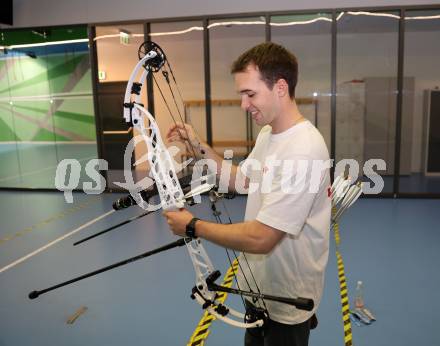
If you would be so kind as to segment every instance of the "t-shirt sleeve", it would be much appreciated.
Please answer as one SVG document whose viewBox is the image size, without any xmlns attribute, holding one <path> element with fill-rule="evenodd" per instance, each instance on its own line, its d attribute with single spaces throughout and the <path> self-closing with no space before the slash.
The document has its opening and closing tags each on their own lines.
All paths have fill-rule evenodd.
<svg viewBox="0 0 440 346">
<path fill-rule="evenodd" d="M 297 158 L 292 163 L 298 168 L 294 169 L 290 169 L 290 172 L 280 169 L 275 173 L 270 187 L 270 191 L 262 194 L 262 204 L 256 219 L 262 223 L 277 229 L 296 236 L 300 233 L 309 215 L 317 193 L 310 188 L 310 175 L 311 159 Z"/>
</svg>

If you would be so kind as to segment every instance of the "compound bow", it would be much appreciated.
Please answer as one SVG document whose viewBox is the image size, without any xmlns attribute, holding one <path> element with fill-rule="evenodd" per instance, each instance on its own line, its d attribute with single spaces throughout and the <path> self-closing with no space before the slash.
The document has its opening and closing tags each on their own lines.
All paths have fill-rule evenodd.
<svg viewBox="0 0 440 346">
<path fill-rule="evenodd" d="M 149 41 L 141 45 L 139 49 L 140 60 L 135 67 L 130 77 L 125 94 L 124 105 L 124 118 L 127 124 L 137 129 L 146 143 L 148 150 L 147 158 L 151 168 L 151 173 L 158 189 L 158 193 L 164 210 L 176 210 L 183 207 L 189 195 L 199 194 L 214 189 L 214 184 L 206 183 L 184 196 L 178 180 L 174 168 L 172 159 L 161 138 L 160 131 L 154 117 L 139 103 L 142 86 L 149 72 L 157 72 L 167 63 L 174 81 L 176 81 L 164 52 L 157 44 Z M 220 291 L 247 296 L 257 299 L 264 299 L 271 300 L 292 305 L 300 309 L 313 310 L 313 300 L 304 298 L 292 298 L 271 296 L 255 292 L 229 288 L 217 285 L 215 281 L 220 275 L 219 271 L 215 270 L 200 239 L 195 239 L 186 239 L 186 244 L 196 275 L 196 284 L 192 292 L 192 297 L 205 309 L 218 319 L 237 327 L 246 328 L 252 328 L 262 326 L 264 322 L 264 314 L 254 321 L 248 316 L 237 311 L 216 301 L 216 291 Z M 142 72 L 138 83 L 133 82 L 142 67 Z M 172 91 L 173 98 L 182 122 L 182 117 Z M 240 321 L 227 317 L 228 313 L 244 321 Z M 163 71 L 166 81 L 170 85 L 167 71 Z M 188 140 L 191 151 L 195 154 L 196 150 Z M 144 124 L 147 119 L 150 125 Z M 138 195 L 135 200 L 140 200 Z M 174 116 L 172 120 L 176 123 Z M 263 312 L 267 315 L 267 311 Z"/>
<path fill-rule="evenodd" d="M 176 210 L 184 207 L 185 203 L 192 204 L 194 196 L 208 192 L 212 203 L 211 207 L 218 222 L 222 222 L 214 203 L 223 196 L 217 192 L 215 184 L 210 181 L 213 175 L 208 174 L 192 182 L 190 191 L 185 195 L 176 173 L 173 160 L 162 140 L 159 128 L 154 118 L 140 101 L 142 86 L 150 72 L 154 73 L 160 71 L 166 63 L 170 72 L 163 69 L 162 73 L 169 87 L 182 123 L 184 122 L 171 87 L 169 73 L 177 87 L 175 77 L 164 52 L 157 44 L 147 41 L 142 44 L 139 49 L 139 60 L 132 72 L 126 88 L 124 100 L 124 119 L 128 126 L 138 130 L 142 139 L 147 145 L 147 160 L 150 166 L 150 174 L 154 180 L 156 190 L 161 202 L 161 207 L 165 210 Z M 240 289 L 237 282 L 237 289 L 222 286 L 215 283 L 221 274 L 214 267 L 199 238 L 182 238 L 177 241 L 153 250 L 40 291 L 34 291 L 29 294 L 29 299 L 35 299 L 40 295 L 49 291 L 157 253 L 179 246 L 186 245 L 190 257 L 195 271 L 196 281 L 191 297 L 218 319 L 233 326 L 243 328 L 262 327 L 269 315 L 263 300 L 270 300 L 294 306 L 299 309 L 311 311 L 315 305 L 312 299 L 302 298 L 281 297 L 263 294 L 259 290 L 256 281 L 257 293 L 251 290 L 247 291 Z M 254 302 L 261 300 L 264 307 L 242 313 L 226 305 L 219 302 L 216 291 L 241 295 L 243 301 L 243 296 L 251 297 Z M 127 206 L 132 205 L 133 200 L 141 207 L 148 210 L 149 206 L 145 198 L 145 191 L 139 191 L 139 185 L 134 190 L 130 191 L 132 198 L 126 198 Z M 177 124 L 159 86 L 153 76 L 155 82 L 174 122 Z M 189 150 L 196 156 L 196 150 L 188 140 Z M 115 203 L 114 209 L 121 209 L 120 203 Z M 139 75 L 138 83 L 134 79 Z"/>
</svg>

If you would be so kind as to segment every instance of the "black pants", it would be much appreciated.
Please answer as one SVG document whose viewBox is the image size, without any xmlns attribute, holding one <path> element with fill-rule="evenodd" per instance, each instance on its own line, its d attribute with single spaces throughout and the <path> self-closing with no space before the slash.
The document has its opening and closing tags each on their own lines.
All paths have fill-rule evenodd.
<svg viewBox="0 0 440 346">
<path fill-rule="evenodd" d="M 312 322 L 313 318 L 317 319 L 314 314 L 313 317 L 303 323 L 292 325 L 283 324 L 269 319 L 267 322 L 265 327 L 248 329 L 246 330 L 244 346 L 307 346 Z"/>
</svg>

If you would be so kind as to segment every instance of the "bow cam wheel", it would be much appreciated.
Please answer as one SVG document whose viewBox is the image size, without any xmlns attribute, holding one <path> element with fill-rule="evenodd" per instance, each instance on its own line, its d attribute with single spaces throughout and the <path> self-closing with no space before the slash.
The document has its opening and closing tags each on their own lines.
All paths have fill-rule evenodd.
<svg viewBox="0 0 440 346">
<path fill-rule="evenodd" d="M 150 51 L 154 51 L 157 55 L 153 58 L 146 61 L 144 65 L 145 68 L 155 72 L 159 71 L 164 64 L 166 58 L 165 54 L 160 46 L 155 43 L 151 41 L 146 41 L 139 46 L 138 53 L 139 61 L 146 56 Z"/>
</svg>

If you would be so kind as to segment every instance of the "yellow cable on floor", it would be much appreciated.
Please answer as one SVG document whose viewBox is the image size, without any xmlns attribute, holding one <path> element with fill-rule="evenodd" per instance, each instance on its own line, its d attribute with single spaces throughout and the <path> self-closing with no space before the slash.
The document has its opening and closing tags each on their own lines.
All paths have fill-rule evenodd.
<svg viewBox="0 0 440 346">
<path fill-rule="evenodd" d="M 342 313 L 342 317 L 344 333 L 344 346 L 353 346 L 352 336 L 352 332 L 350 316 L 350 309 L 348 295 L 348 291 L 346 281 L 344 266 L 343 260 L 339 250 L 340 242 L 339 226 L 338 223 L 334 223 L 332 226 L 334 232 L 334 236 L 336 247 L 337 266 L 340 292 L 340 296 Z M 335 208 L 333 208 L 333 213 L 335 213 Z"/>
</svg>

